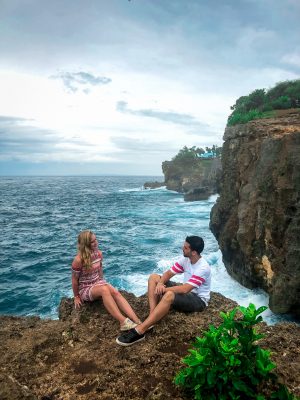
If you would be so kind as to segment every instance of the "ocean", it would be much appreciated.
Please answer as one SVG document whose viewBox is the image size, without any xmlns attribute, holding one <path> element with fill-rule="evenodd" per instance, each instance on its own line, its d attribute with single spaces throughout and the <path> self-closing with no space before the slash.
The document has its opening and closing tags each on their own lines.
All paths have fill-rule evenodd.
<svg viewBox="0 0 300 400">
<path fill-rule="evenodd" d="M 163 273 L 182 252 L 181 248 L 186 235 L 198 235 L 203 237 L 205 243 L 204 256 L 213 267 L 212 290 L 219 292 L 245 306 L 251 302 L 257 305 L 268 305 L 268 296 L 261 290 L 250 290 L 240 285 L 227 274 L 217 242 L 209 229 L 210 211 L 218 196 L 212 196 L 206 201 L 184 202 L 183 195 L 163 188 L 152 190 L 143 190 L 143 184 L 147 181 L 162 180 L 162 177 L 122 176 L 69 177 L 0 177 L 0 224 L 2 232 L 0 239 L 0 264 L 1 268 L 0 297 L 0 314 L 23 316 L 28 315 L 37 315 L 43 318 L 58 319 L 58 307 L 61 298 L 65 296 L 72 297 L 71 280 L 71 263 L 77 251 L 77 235 L 81 230 L 90 229 L 96 233 L 104 258 L 104 273 L 106 280 L 119 289 L 127 290 L 138 296 L 145 293 L 147 289 L 147 278 L 151 272 Z M 275 315 L 268 309 L 264 314 L 264 320 L 270 324 L 290 319 L 288 316 Z"/>
</svg>

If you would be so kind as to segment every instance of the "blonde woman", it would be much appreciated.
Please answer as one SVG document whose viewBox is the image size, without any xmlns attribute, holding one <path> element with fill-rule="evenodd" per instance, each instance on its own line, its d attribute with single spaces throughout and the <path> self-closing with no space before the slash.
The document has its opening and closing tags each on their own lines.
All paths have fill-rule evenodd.
<svg viewBox="0 0 300 400">
<path fill-rule="evenodd" d="M 125 331 L 134 328 L 140 321 L 130 305 L 117 289 L 112 286 L 104 279 L 103 274 L 102 263 L 103 259 L 102 254 L 98 247 L 98 242 L 96 236 L 92 231 L 87 230 L 82 232 L 78 236 L 78 253 L 74 259 L 72 265 L 72 285 L 74 296 L 74 302 L 75 308 L 80 308 L 83 302 L 91 302 L 97 299 L 101 298 L 106 309 L 115 319 L 119 321 L 121 331 Z"/>
</svg>

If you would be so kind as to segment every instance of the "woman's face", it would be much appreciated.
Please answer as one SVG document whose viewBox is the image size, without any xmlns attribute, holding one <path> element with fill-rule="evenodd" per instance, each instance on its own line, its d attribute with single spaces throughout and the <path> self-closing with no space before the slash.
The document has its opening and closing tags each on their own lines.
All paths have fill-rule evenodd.
<svg viewBox="0 0 300 400">
<path fill-rule="evenodd" d="M 92 250 L 96 250 L 98 247 L 98 242 L 95 234 L 92 234 L 91 241 L 91 248 Z"/>
</svg>

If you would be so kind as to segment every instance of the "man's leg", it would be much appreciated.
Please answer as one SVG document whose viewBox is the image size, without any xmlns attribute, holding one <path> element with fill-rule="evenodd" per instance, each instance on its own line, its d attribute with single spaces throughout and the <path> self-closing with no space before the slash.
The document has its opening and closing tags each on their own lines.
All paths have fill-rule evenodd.
<svg viewBox="0 0 300 400">
<path fill-rule="evenodd" d="M 148 299 L 150 312 L 149 310 L 150 315 L 152 313 L 159 302 L 159 295 L 158 297 L 155 293 L 156 286 L 160 279 L 160 275 L 156 274 L 151 274 L 148 280 Z"/>
<path fill-rule="evenodd" d="M 143 334 L 147 331 L 148 328 L 156 323 L 161 319 L 168 313 L 171 306 L 174 301 L 175 296 L 174 292 L 168 291 L 163 296 L 160 301 L 154 309 L 149 315 L 143 323 L 139 325 L 134 329 L 136 329 L 138 333 Z"/>
</svg>

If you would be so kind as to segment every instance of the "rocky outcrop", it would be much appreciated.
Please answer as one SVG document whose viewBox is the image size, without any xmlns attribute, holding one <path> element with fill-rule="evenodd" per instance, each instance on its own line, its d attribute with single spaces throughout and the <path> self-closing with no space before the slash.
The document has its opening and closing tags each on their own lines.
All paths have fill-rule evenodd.
<svg viewBox="0 0 300 400">
<path fill-rule="evenodd" d="M 187 201 L 191 201 L 206 200 L 210 194 L 212 194 L 214 193 L 210 193 L 210 191 L 209 187 L 201 187 L 203 188 L 198 188 L 190 190 L 186 193 L 184 195 L 184 200 Z"/>
<path fill-rule="evenodd" d="M 166 161 L 162 163 L 162 168 L 165 178 L 165 184 L 167 189 L 176 191 L 180 193 L 185 193 L 185 201 L 191 201 L 208 199 L 210 195 L 217 193 L 219 184 L 220 171 L 221 167 L 221 162 L 219 158 L 212 159 L 199 159 L 188 162 Z"/>
<path fill-rule="evenodd" d="M 152 182 L 148 181 L 150 182 L 145 182 L 143 186 L 144 186 L 144 189 L 156 189 L 162 187 L 166 186 L 165 185 L 165 182 L 155 181 Z"/>
<path fill-rule="evenodd" d="M 255 120 L 245 124 L 226 128 L 222 153 L 222 182 L 220 190 L 220 196 L 212 210 L 210 227 L 218 240 L 223 256 L 224 263 L 229 273 L 242 284 L 250 288 L 261 287 L 270 294 L 270 308 L 277 313 L 293 313 L 300 318 L 300 123 L 300 114 L 298 109 L 278 113 L 276 118 Z"/>
<path fill-rule="evenodd" d="M 221 310 L 228 311 L 237 304 L 217 293 L 213 293 L 208 309 L 201 313 L 187 314 L 172 312 L 156 325 L 153 331 L 147 335 L 145 340 L 132 347 L 119 347 L 114 340 L 119 334 L 119 325 L 104 309 L 102 302 L 97 301 L 91 304 L 85 304 L 80 311 L 75 311 L 72 299 L 62 299 L 58 320 L 44 320 L 34 317 L 14 317 L 4 316 L 0 317 L 0 399 L 5 400 L 63 400 L 79 399 L 84 400 L 136 400 L 147 399 L 182 400 L 187 398 L 182 391 L 173 384 L 173 377 L 182 365 L 180 361 L 186 354 L 191 342 L 212 324 L 218 325 L 221 321 L 219 314 Z M 261 346 L 272 350 L 272 357 L 277 365 L 276 373 L 294 394 L 300 395 L 300 327 L 295 324 L 287 323 L 276 326 L 260 325 L 260 331 L 267 333 L 267 337 L 260 342 Z M 147 316 L 148 308 L 146 296 L 137 297 L 123 291 L 124 296 L 128 299 L 142 319 Z"/>
</svg>

